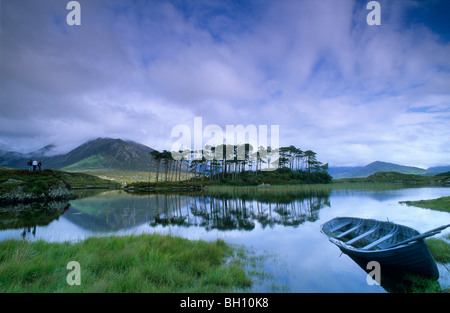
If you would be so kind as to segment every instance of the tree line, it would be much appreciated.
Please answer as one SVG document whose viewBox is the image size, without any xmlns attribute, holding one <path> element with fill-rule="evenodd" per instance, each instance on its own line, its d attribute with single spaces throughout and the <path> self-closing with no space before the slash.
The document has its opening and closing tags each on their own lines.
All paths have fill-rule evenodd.
<svg viewBox="0 0 450 313">
<path fill-rule="evenodd" d="M 260 147 L 256 150 L 249 144 L 242 145 L 219 145 L 214 147 L 208 146 L 204 150 L 196 151 L 178 151 L 178 158 L 174 158 L 172 152 L 165 150 L 161 151 L 153 150 L 150 154 L 149 182 L 151 178 L 152 167 L 156 168 L 156 175 L 155 182 L 165 181 L 200 180 L 217 180 L 221 179 L 234 180 L 240 179 L 243 173 L 251 173 L 256 176 L 263 171 L 267 172 L 276 169 L 287 169 L 298 172 L 303 172 L 307 175 L 313 173 L 326 173 L 328 165 L 317 160 L 316 153 L 311 150 L 304 151 L 292 145 L 287 147 L 283 147 L 276 149 Z"/>
</svg>

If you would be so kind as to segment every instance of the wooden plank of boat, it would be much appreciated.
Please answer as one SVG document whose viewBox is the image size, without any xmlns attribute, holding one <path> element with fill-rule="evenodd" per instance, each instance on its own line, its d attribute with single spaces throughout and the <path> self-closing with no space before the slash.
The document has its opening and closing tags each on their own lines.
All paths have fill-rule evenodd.
<svg viewBox="0 0 450 313">
<path fill-rule="evenodd" d="M 336 238 L 340 238 L 345 236 L 351 233 L 352 232 L 353 232 L 359 228 L 364 225 L 364 220 L 360 220 L 356 225 L 357 226 L 354 226 L 347 230 L 339 234 Z"/>
<path fill-rule="evenodd" d="M 342 223 L 341 223 L 329 230 L 329 232 L 334 232 L 352 223 L 352 221 L 346 221 Z"/>
<path fill-rule="evenodd" d="M 354 238 L 350 240 L 345 242 L 345 243 L 350 245 L 362 239 L 371 234 L 380 228 L 380 222 L 377 221 L 371 229 Z"/>
<path fill-rule="evenodd" d="M 421 234 L 418 231 L 406 226 L 397 224 L 390 222 L 383 222 L 371 219 L 365 219 L 346 217 L 340 217 L 331 220 L 321 226 L 321 232 L 328 236 L 329 240 L 341 249 L 341 251 L 347 254 L 354 259 L 364 259 L 368 261 L 377 261 L 385 265 L 402 268 L 408 270 L 414 271 L 426 276 L 436 279 L 439 277 L 439 272 L 428 248 L 423 239 L 427 237 L 435 235 L 450 225 L 445 225 Z"/>
<path fill-rule="evenodd" d="M 363 250 L 368 250 L 389 239 L 396 235 L 399 231 L 398 225 L 395 225 L 391 232 L 375 241 L 361 248 Z"/>
</svg>

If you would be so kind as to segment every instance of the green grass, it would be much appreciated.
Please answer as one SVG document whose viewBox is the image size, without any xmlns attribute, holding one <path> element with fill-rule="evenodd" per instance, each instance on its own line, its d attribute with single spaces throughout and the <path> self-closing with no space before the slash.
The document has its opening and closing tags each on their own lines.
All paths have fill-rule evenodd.
<svg viewBox="0 0 450 313">
<path fill-rule="evenodd" d="M 215 242 L 193 241 L 169 236 L 153 235 L 98 238 L 91 238 L 75 244 L 65 243 L 28 242 L 11 240 L 0 242 L 0 292 L 169 292 L 230 292 L 243 290 L 252 283 L 243 269 L 234 262 L 228 262 L 225 266 L 226 260 L 233 254 L 233 249 L 221 240 Z M 68 286 L 66 278 L 70 271 L 65 268 L 70 261 L 77 261 L 81 268 L 81 285 Z"/>
<path fill-rule="evenodd" d="M 72 164 L 66 167 L 62 168 L 62 170 L 80 169 L 89 168 L 96 168 L 100 167 L 105 163 L 107 159 L 105 156 L 101 155 L 95 155 L 90 157 L 89 157 L 78 162 Z"/>
<path fill-rule="evenodd" d="M 0 170 L 0 194 L 9 192 L 16 188 L 20 186 L 24 188 L 27 192 L 38 195 L 44 193 L 44 194 L 48 192 L 50 187 L 56 185 L 60 185 L 60 179 L 48 171 L 31 172 L 27 170 L 22 170 L 12 169 L 1 167 Z M 9 180 L 16 180 L 16 182 L 6 182 Z"/>
<path fill-rule="evenodd" d="M 426 241 L 435 261 L 445 264 L 450 262 L 450 244 L 443 239 L 431 238 Z M 414 206 L 439 211 L 450 212 L 450 197 L 443 197 L 436 199 L 413 201 L 402 201 L 399 203 L 404 203 L 410 206 Z M 414 283 L 404 284 L 406 289 L 410 292 L 438 292 L 442 290 L 436 290 L 436 284 L 425 278 L 412 276 L 409 280 Z M 450 235 L 446 235 L 445 239 L 450 240 Z"/>
<path fill-rule="evenodd" d="M 400 271 L 395 270 L 387 273 L 381 278 L 383 286 L 390 292 L 401 293 L 439 293 L 446 292 L 441 287 L 438 281 L 410 272 Z M 445 264 L 450 262 L 450 245 L 446 241 L 441 239 L 432 238 L 425 241 L 426 242 L 436 262 Z M 450 240 L 450 234 L 445 238 Z"/>
<path fill-rule="evenodd" d="M 333 191 L 358 191 L 379 190 L 383 190 L 395 188 L 399 188 L 399 186 L 394 184 L 386 183 L 358 182 L 352 183 L 338 182 L 334 182 L 330 184 L 305 184 L 289 185 L 257 186 L 232 186 L 220 185 L 208 186 L 208 192 L 213 194 L 226 195 L 224 194 L 233 195 L 247 195 L 263 193 L 273 195 L 283 195 L 303 193 L 303 194 L 326 193 Z"/>
<path fill-rule="evenodd" d="M 438 281 L 410 272 L 399 271 L 389 274 L 385 273 L 385 275 L 381 277 L 381 282 L 383 286 L 388 292 L 393 293 L 442 293 L 443 291 Z"/>
<path fill-rule="evenodd" d="M 382 272 L 381 279 L 381 283 L 384 289 L 391 293 L 439 293 L 446 292 L 441 286 L 438 280 L 436 280 L 411 272 L 399 269 L 385 268 Z M 450 260 L 450 245 L 445 240 L 432 238 L 426 241 L 435 261 L 442 263 L 448 263 Z M 450 235 L 445 238 L 450 239 Z"/>
<path fill-rule="evenodd" d="M 446 197 L 442 197 L 437 199 L 426 200 L 412 201 L 403 201 L 399 203 L 404 203 L 408 205 L 409 206 L 413 206 L 430 209 L 440 211 L 446 212 L 450 212 L 450 196 Z"/>
<path fill-rule="evenodd" d="M 73 173 L 83 173 L 96 176 L 102 179 L 109 180 L 121 184 L 127 184 L 144 182 L 148 182 L 150 175 L 150 180 L 153 184 L 156 179 L 156 172 L 138 171 L 124 170 L 108 169 L 94 168 L 89 169 L 64 169 L 68 172 Z M 159 181 L 164 183 L 165 179 L 165 174 L 160 172 L 159 177 Z M 181 179 L 183 180 L 187 179 L 187 175 L 183 172 L 181 175 Z M 175 177 L 169 176 L 169 180 Z M 176 182 L 179 180 L 177 175 Z"/>
<path fill-rule="evenodd" d="M 408 186 L 415 185 L 419 186 L 424 185 L 443 185 L 446 181 L 450 180 L 450 175 L 432 176 L 426 176 L 411 174 L 406 174 L 395 172 L 378 172 L 364 178 L 346 178 L 334 180 L 334 182 L 345 183 L 376 183 L 374 184 L 382 183 L 386 184 L 388 183 L 392 184 Z"/>
<path fill-rule="evenodd" d="M 429 248 L 434 258 L 437 262 L 444 263 L 450 263 L 450 244 L 445 241 L 445 240 L 435 238 L 431 238 L 426 241 Z M 445 239 L 450 240 L 450 235 L 447 235 Z"/>
<path fill-rule="evenodd" d="M 55 170 L 30 171 L 22 169 L 16 169 L 0 167 L 0 194 L 8 192 L 20 186 L 24 187 L 27 192 L 36 194 L 47 193 L 50 187 L 59 184 L 62 180 L 72 188 L 84 188 L 87 186 L 102 188 L 110 187 L 113 185 L 118 185 L 117 183 L 84 173 L 72 173 L 63 171 Z M 4 183 L 10 179 L 14 179 L 21 182 Z"/>
</svg>

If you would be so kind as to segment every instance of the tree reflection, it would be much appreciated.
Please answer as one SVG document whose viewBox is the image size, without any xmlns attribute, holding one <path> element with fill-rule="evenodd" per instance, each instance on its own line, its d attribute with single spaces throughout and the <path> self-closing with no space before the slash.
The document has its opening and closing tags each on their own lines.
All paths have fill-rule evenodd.
<svg viewBox="0 0 450 313">
<path fill-rule="evenodd" d="M 329 192 L 311 193 L 289 193 L 285 195 L 269 195 L 262 193 L 251 195 L 246 194 L 241 196 L 227 195 L 214 195 L 202 192 L 198 193 L 154 193 L 142 195 L 130 195 L 121 191 L 109 191 L 92 197 L 71 201 L 72 208 L 63 216 L 67 219 L 85 229 L 97 232 L 134 228 L 144 224 L 166 226 L 176 225 L 186 227 L 194 226 L 203 227 L 208 230 L 237 230 L 250 231 L 258 226 L 263 228 L 272 227 L 279 225 L 295 227 L 307 221 L 317 221 L 319 210 L 324 206 L 329 205 Z"/>
<path fill-rule="evenodd" d="M 205 194 L 200 194 L 195 196 L 174 194 L 156 195 L 154 217 L 150 224 L 154 226 L 159 225 L 199 226 L 209 230 L 215 229 L 220 230 L 240 230 L 249 231 L 254 229 L 257 222 L 264 228 L 278 225 L 296 227 L 307 221 L 313 222 L 318 220 L 318 212 L 324 206 L 329 206 L 329 193 L 325 192 L 323 194 L 305 195 L 295 195 L 281 201 L 269 201 L 266 196 L 262 199 L 245 197 L 217 196 L 212 196 Z"/>
</svg>

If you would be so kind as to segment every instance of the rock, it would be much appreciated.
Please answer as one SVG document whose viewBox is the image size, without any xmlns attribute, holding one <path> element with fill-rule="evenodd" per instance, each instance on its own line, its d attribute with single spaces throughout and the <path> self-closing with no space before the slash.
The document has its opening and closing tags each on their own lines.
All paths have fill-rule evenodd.
<svg viewBox="0 0 450 313">
<path fill-rule="evenodd" d="M 77 198 L 70 191 L 69 187 L 64 181 L 60 181 L 57 183 L 52 185 L 46 192 L 38 194 L 31 191 L 29 187 L 23 184 L 16 187 L 11 190 L 0 195 L 0 202 L 15 203 L 25 202 L 42 201 L 63 200 L 67 200 Z"/>
<path fill-rule="evenodd" d="M 67 185 L 63 184 L 62 185 L 56 186 L 51 187 L 49 191 L 48 196 L 51 199 L 63 199 L 70 198 L 72 195 Z"/>
<path fill-rule="evenodd" d="M 4 184 L 11 183 L 20 183 L 24 181 L 20 180 L 19 180 L 11 178 L 6 181 L 2 183 Z"/>
</svg>

